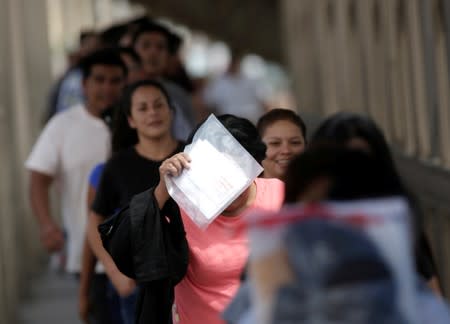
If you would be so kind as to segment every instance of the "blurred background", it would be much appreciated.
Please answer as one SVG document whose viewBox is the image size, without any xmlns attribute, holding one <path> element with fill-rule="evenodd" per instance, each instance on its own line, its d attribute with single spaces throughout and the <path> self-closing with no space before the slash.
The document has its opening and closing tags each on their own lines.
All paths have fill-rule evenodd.
<svg viewBox="0 0 450 324">
<path fill-rule="evenodd" d="M 351 111 L 370 115 L 383 129 L 395 153 L 400 170 L 417 195 L 424 209 L 426 228 L 432 244 L 444 292 L 448 296 L 450 289 L 450 0 L 218 0 L 214 1 L 130 0 L 0 0 L 0 220 L 0 323 L 19 323 L 35 316 L 35 292 L 58 296 L 58 289 L 65 289 L 42 280 L 41 274 L 47 265 L 47 259 L 39 244 L 35 222 L 30 211 L 24 162 L 46 119 L 48 96 L 52 85 L 66 70 L 71 58 L 78 50 L 80 32 L 90 30 L 100 31 L 119 23 L 145 15 L 152 17 L 176 30 L 185 39 L 180 55 L 190 77 L 199 84 L 225 71 L 229 61 L 231 48 L 245 53 L 241 69 L 246 76 L 258 82 L 260 91 L 269 106 L 294 109 L 303 116 L 311 130 L 325 116 L 338 111 Z M 59 307 L 54 303 L 51 310 Z"/>
</svg>

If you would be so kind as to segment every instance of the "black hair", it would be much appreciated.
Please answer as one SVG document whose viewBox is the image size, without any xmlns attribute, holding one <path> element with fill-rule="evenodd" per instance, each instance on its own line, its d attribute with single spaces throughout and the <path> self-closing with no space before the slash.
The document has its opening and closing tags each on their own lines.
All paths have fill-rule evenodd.
<svg viewBox="0 0 450 324">
<path fill-rule="evenodd" d="M 87 39 L 91 37 L 96 37 L 99 35 L 93 30 L 84 30 L 80 32 L 79 37 L 79 44 L 82 45 L 86 40 Z"/>
<path fill-rule="evenodd" d="M 182 42 L 181 38 L 177 35 L 170 31 L 169 29 L 162 25 L 152 21 L 150 21 L 140 25 L 134 33 L 132 43 L 133 48 L 135 49 L 136 43 L 140 36 L 146 33 L 159 33 L 163 35 L 166 39 L 167 47 L 170 54 L 175 54 L 179 48 Z"/>
<path fill-rule="evenodd" d="M 330 141 L 346 145 L 351 139 L 359 138 L 367 142 L 369 149 L 374 156 L 382 162 L 395 169 L 394 163 L 390 151 L 388 144 L 382 132 L 371 118 L 353 113 L 341 112 L 331 116 L 321 123 L 311 139 L 311 143 L 326 142 Z"/>
<path fill-rule="evenodd" d="M 368 145 L 369 152 L 381 167 L 389 171 L 392 176 L 396 178 L 403 188 L 403 191 L 409 200 L 410 204 L 413 208 L 417 209 L 415 213 L 416 217 L 420 214 L 418 210 L 416 201 L 411 193 L 407 191 L 395 166 L 392 155 L 390 151 L 389 146 L 381 130 L 371 118 L 354 113 L 344 112 L 340 112 L 328 117 L 318 128 L 311 138 L 311 144 L 315 144 L 327 142 L 337 143 L 343 145 L 347 145 L 350 140 L 357 138 L 364 140 Z M 415 223 L 422 223 L 417 218 Z"/>
<path fill-rule="evenodd" d="M 382 170 L 387 174 L 391 174 L 392 179 L 408 201 L 412 212 L 412 220 L 415 243 L 416 258 L 421 258 L 422 262 L 417 263 L 421 273 L 437 273 L 435 262 L 423 230 L 423 214 L 418 201 L 414 194 L 404 186 L 403 182 L 397 170 L 388 144 L 382 132 L 373 120 L 368 117 L 359 115 L 354 113 L 340 112 L 326 119 L 319 127 L 311 139 L 311 143 L 330 142 L 338 143 L 345 145 L 352 139 L 359 138 L 367 142 L 369 146 L 369 152 L 378 166 Z M 427 262 L 431 270 L 422 270 L 423 262 Z M 362 178 L 366 175 L 360 174 Z M 419 249 L 425 249 L 420 252 Z"/>
<path fill-rule="evenodd" d="M 131 116 L 131 112 L 132 96 L 136 90 L 142 87 L 153 87 L 158 89 L 164 96 L 171 110 L 175 110 L 171 99 L 165 87 L 158 81 L 152 80 L 146 79 L 148 80 L 141 80 L 134 83 L 126 87 L 122 100 L 122 107 L 124 112 L 126 116 Z"/>
<path fill-rule="evenodd" d="M 126 87 L 118 109 L 116 110 L 113 123 L 112 142 L 112 148 L 113 152 L 121 151 L 119 150 L 129 147 L 138 143 L 138 136 L 136 130 L 130 127 L 128 121 L 128 117 L 131 116 L 131 111 L 132 97 L 136 90 L 142 87 L 153 87 L 158 89 L 166 99 L 170 109 L 174 111 L 172 102 L 168 93 L 162 84 L 153 80 L 141 80 Z"/>
<path fill-rule="evenodd" d="M 286 173 L 286 180 L 285 203 L 293 203 L 297 201 L 299 196 L 309 188 L 312 183 L 321 178 L 325 178 L 330 181 L 330 187 L 324 200 L 350 200 L 376 198 L 395 196 L 407 196 L 399 177 L 395 174 L 391 168 L 385 165 L 380 165 L 375 157 L 365 152 L 359 150 L 347 148 L 343 145 L 331 144 L 317 144 L 312 146 L 294 159 L 290 164 Z"/>
<path fill-rule="evenodd" d="M 126 24 L 116 24 L 107 28 L 100 33 L 100 39 L 103 46 L 109 47 L 113 47 L 118 46 L 120 40 L 127 32 L 128 28 Z"/>
<path fill-rule="evenodd" d="M 248 119 L 243 118 L 239 117 L 229 114 L 224 114 L 216 117 L 231 134 L 252 156 L 259 164 L 265 158 L 266 146 L 262 141 L 256 128 Z M 203 125 L 203 121 L 192 131 L 187 141 L 187 145 L 188 144 L 192 143 L 193 138 L 198 129 Z"/>
<path fill-rule="evenodd" d="M 179 35 L 172 32 L 170 33 L 169 44 L 169 50 L 171 54 L 176 54 L 183 43 L 183 40 Z"/>
<path fill-rule="evenodd" d="M 387 142 L 381 130 L 371 118 L 354 113 L 344 112 L 339 112 L 327 118 L 318 128 L 311 138 L 311 144 L 330 142 L 342 145 L 347 145 L 350 140 L 357 138 L 364 140 L 368 145 L 369 152 L 381 167 L 389 172 L 392 176 L 396 178 L 403 188 L 403 192 L 408 196 L 412 203 L 411 195 L 406 193 L 407 192 L 397 171 Z"/>
<path fill-rule="evenodd" d="M 261 137 L 269 126 L 278 121 L 284 120 L 289 121 L 296 125 L 300 130 L 306 142 L 307 133 L 307 129 L 305 124 L 301 117 L 298 114 L 291 110 L 281 108 L 277 108 L 271 110 L 259 118 L 257 124 L 257 128 Z"/>
<path fill-rule="evenodd" d="M 90 75 L 94 66 L 99 65 L 113 66 L 118 67 L 122 69 L 124 73 L 125 78 L 127 74 L 127 68 L 125 64 L 118 53 L 117 49 L 109 48 L 105 48 L 107 49 L 102 49 L 94 52 L 83 59 L 82 60 L 80 65 L 82 73 L 83 80 L 86 80 Z"/>
<path fill-rule="evenodd" d="M 142 61 L 140 57 L 132 47 L 118 47 L 117 51 L 118 49 L 119 54 L 124 54 L 130 56 L 135 63 L 140 64 L 142 63 Z"/>
<path fill-rule="evenodd" d="M 146 15 L 148 14 L 144 14 L 144 15 L 139 16 L 132 19 L 128 21 L 128 25 L 135 25 L 137 26 L 151 22 L 151 18 Z"/>
</svg>

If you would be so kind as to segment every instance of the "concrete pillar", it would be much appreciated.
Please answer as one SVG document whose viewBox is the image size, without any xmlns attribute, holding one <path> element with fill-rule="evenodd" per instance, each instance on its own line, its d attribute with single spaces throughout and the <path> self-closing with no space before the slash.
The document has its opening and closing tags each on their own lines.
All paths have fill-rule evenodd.
<svg viewBox="0 0 450 324">
<path fill-rule="evenodd" d="M 350 76 L 351 64 L 348 60 L 349 49 L 348 46 L 348 12 L 349 0 L 342 0 L 335 2 L 335 26 L 333 42 L 334 51 L 332 52 L 334 57 L 334 63 L 336 75 L 336 89 L 338 110 L 350 110 L 351 101 Z"/>
<path fill-rule="evenodd" d="M 59 0 L 62 1 L 62 15 L 64 24 L 63 27 L 63 31 L 62 35 L 63 39 L 66 43 L 66 48 L 75 48 L 78 44 L 78 37 L 80 29 L 93 28 L 95 25 L 95 11 L 96 13 L 95 5 L 93 0 L 80 0 L 76 1 L 70 0 Z"/>
<path fill-rule="evenodd" d="M 339 111 L 339 103 L 337 85 L 338 78 L 337 80 L 336 41 L 337 17 L 337 3 L 333 1 L 323 0 L 317 0 L 317 7 L 315 15 L 318 17 L 318 46 L 319 54 L 316 59 L 319 67 L 319 72 L 321 88 L 322 104 L 322 111 L 325 116 Z"/>
<path fill-rule="evenodd" d="M 413 91 L 411 82 L 412 78 L 411 68 L 412 68 L 410 53 L 408 33 L 406 29 L 408 27 L 404 24 L 398 32 L 398 49 L 399 61 L 398 59 L 399 67 L 399 87 L 400 91 L 398 94 L 400 97 L 400 107 L 401 121 L 404 125 L 404 131 L 402 135 L 403 148 L 404 152 L 410 155 L 414 154 L 416 151 L 415 133 L 413 107 L 414 103 L 412 99 L 413 97 L 412 91 Z"/>
<path fill-rule="evenodd" d="M 15 212 L 17 216 L 19 231 L 26 239 L 20 239 L 24 253 L 24 258 L 20 258 L 21 268 L 25 272 L 33 268 L 34 255 L 39 251 L 36 242 L 36 232 L 35 223 L 30 211 L 28 200 L 28 190 L 27 177 L 23 165 L 35 140 L 36 134 L 40 131 L 43 112 L 45 108 L 51 80 L 47 31 L 47 8 L 44 0 L 30 2 L 25 0 L 11 1 L 10 22 L 10 41 L 11 97 L 11 113 L 13 120 L 13 130 L 15 162 L 13 171 L 15 175 Z"/>
<path fill-rule="evenodd" d="M 423 160 L 437 154 L 450 166 L 450 151 L 446 134 L 450 134 L 449 108 L 450 96 L 448 92 L 450 67 L 448 63 L 449 52 L 450 0 L 425 1 L 421 0 L 341 0 L 282 0 L 281 4 L 284 27 L 283 32 L 289 67 L 294 79 L 294 92 L 300 105 L 300 111 L 322 116 L 341 110 L 350 110 L 369 113 L 381 126 L 389 140 L 399 146 L 408 154 L 414 154 Z M 421 16 L 428 14 L 430 27 L 436 25 L 436 17 L 427 13 L 420 5 L 430 8 L 435 1 L 441 3 L 439 12 L 443 18 L 440 33 L 426 41 L 422 32 L 423 20 Z M 431 47 L 438 47 L 431 55 L 436 62 L 428 63 L 427 54 Z M 428 72 L 429 67 L 434 68 L 432 78 Z M 430 98 L 438 103 L 430 106 Z"/>
<path fill-rule="evenodd" d="M 413 127 L 417 128 L 413 131 L 416 135 L 414 139 L 417 143 L 417 149 L 416 153 L 419 158 L 429 158 L 431 154 L 430 145 L 430 133 L 432 129 L 430 126 L 429 117 L 430 112 L 427 108 L 426 99 L 426 91 L 423 48 L 422 33 L 419 14 L 420 10 L 419 5 L 419 0 L 415 0 L 411 1 L 407 1 L 406 10 L 408 21 L 410 40 L 409 49 L 411 57 L 412 83 L 412 94 L 414 102 L 413 114 L 415 115 Z"/>
<path fill-rule="evenodd" d="M 360 27 L 362 20 L 360 12 L 360 2 L 357 0 L 352 0 L 348 2 L 347 10 L 347 16 L 346 20 L 347 24 L 347 40 L 346 44 L 347 52 L 346 56 L 349 76 L 348 79 L 348 94 L 349 98 L 348 109 L 354 112 L 362 113 L 366 112 L 366 107 L 367 105 L 365 93 L 365 79 L 363 61 L 362 39 Z"/>
<path fill-rule="evenodd" d="M 12 101 L 7 86 L 11 79 L 11 72 L 9 68 L 10 51 L 9 25 L 10 1 L 5 0 L 1 0 L 0 5 L 3 9 L 0 13 L 0 54 L 0 73 L 4 79 L 0 86 L 0 162 L 2 166 L 0 169 L 0 322 L 4 323 L 8 323 L 12 321 L 13 315 L 11 311 L 17 301 L 18 297 L 16 288 L 18 280 L 15 275 L 17 268 L 15 253 L 15 237 L 14 232 L 16 228 L 15 223 L 15 217 L 13 205 L 13 196 L 11 188 L 14 184 L 12 171 L 14 166 L 12 127 L 11 108 Z"/>
<path fill-rule="evenodd" d="M 286 54 L 286 60 L 293 77 L 293 88 L 297 103 L 299 112 L 303 115 L 307 115 L 320 114 L 321 101 L 322 101 L 320 82 L 318 60 L 319 52 L 317 47 L 318 19 L 315 14 L 316 0 L 307 0 L 303 1 L 291 0 L 283 0 L 280 4 L 280 11 L 283 19 L 281 20 L 283 24 L 282 29 L 283 41 Z"/>
<path fill-rule="evenodd" d="M 450 169 L 450 91 L 450 43 L 450 29 L 446 30 L 446 23 L 450 28 L 450 1 L 447 1 L 448 5 L 448 15 L 446 16 L 436 11 L 435 37 L 436 51 L 436 63 L 435 68 L 437 76 L 437 86 L 438 113 L 440 117 L 437 122 L 439 130 L 440 139 L 435 139 L 439 147 L 441 161 L 443 166 Z M 441 7 L 436 6 L 436 10 Z"/>
<path fill-rule="evenodd" d="M 413 67 L 411 62 L 410 47 L 410 36 L 408 28 L 407 7 L 408 3 L 401 0 L 395 0 L 384 3 L 387 16 L 386 17 L 387 28 L 388 64 L 390 68 L 390 77 L 392 81 L 392 90 L 390 98 L 394 115 L 394 121 L 393 138 L 398 145 L 408 154 L 414 154 L 416 147 L 414 121 L 414 115 L 412 109 L 414 103 L 413 101 L 412 74 L 411 70 Z"/>
<path fill-rule="evenodd" d="M 390 89 L 389 98 L 389 104 L 391 115 L 392 116 L 390 137 L 391 141 L 400 147 L 405 144 L 404 133 L 405 135 L 405 130 L 404 115 L 402 109 L 403 96 L 401 90 L 400 65 L 400 60 L 398 48 L 398 29 L 399 29 L 396 12 L 396 8 L 397 2 L 390 0 L 382 0 L 382 6 L 383 16 L 385 17 L 386 45 L 386 65 L 387 76 L 386 80 L 389 82 L 386 86 Z"/>
<path fill-rule="evenodd" d="M 426 102 L 428 110 L 430 123 L 430 133 L 431 154 L 434 159 L 438 159 L 440 154 L 439 149 L 440 130 L 437 126 L 438 120 L 437 121 L 438 99 L 437 90 L 438 92 L 436 73 L 437 75 L 436 66 L 436 52 L 433 17 L 433 5 L 436 1 L 420 1 L 420 9 L 421 29 L 423 40 L 424 49 L 423 49 L 425 65 L 425 73 L 424 73 L 427 97 L 427 102 Z"/>
<path fill-rule="evenodd" d="M 109 26 L 114 19 L 114 9 L 118 6 L 123 7 L 126 0 L 46 0 L 48 11 L 48 27 L 52 62 L 52 74 L 55 79 L 61 75 L 67 66 L 67 62 L 66 58 L 69 51 L 77 48 L 79 43 L 79 35 L 81 30 L 99 30 Z"/>
<path fill-rule="evenodd" d="M 386 67 L 386 54 L 385 50 L 386 46 L 385 31 L 385 16 L 383 16 L 381 3 L 375 0 L 362 0 L 358 2 L 361 21 L 360 25 L 361 31 L 361 41 L 365 80 L 365 92 L 367 111 L 385 133 L 389 129 L 387 126 L 387 114 L 386 75 L 385 71 Z"/>
<path fill-rule="evenodd" d="M 93 17 L 93 21 L 95 25 L 95 26 L 99 26 L 104 27 L 107 25 L 111 22 L 113 18 L 112 5 L 112 1 L 110 0 L 94 0 L 93 3 L 93 13 L 94 13 Z"/>
<path fill-rule="evenodd" d="M 390 128 L 391 111 L 389 105 L 389 100 L 387 84 L 388 75 L 387 70 L 387 53 L 386 51 L 387 43 L 386 16 L 384 16 L 383 7 L 381 2 L 377 0 L 372 2 L 372 24 L 373 28 L 372 37 L 374 44 L 374 62 L 375 68 L 374 72 L 375 94 L 375 100 L 372 109 L 376 112 L 374 116 L 387 138 L 391 139 L 391 126 Z"/>
<path fill-rule="evenodd" d="M 0 38 L 0 74 L 4 78 L 0 85 L 0 165 L 0 239 L 0 323 L 12 323 L 15 309 L 26 275 L 33 268 L 36 242 L 32 237 L 35 232 L 34 223 L 31 219 L 28 206 L 26 179 L 23 163 L 33 141 L 34 134 L 41 122 L 37 117 L 42 110 L 50 82 L 46 16 L 46 5 L 44 0 L 29 1 L 23 0 L 0 0 Z"/>
</svg>

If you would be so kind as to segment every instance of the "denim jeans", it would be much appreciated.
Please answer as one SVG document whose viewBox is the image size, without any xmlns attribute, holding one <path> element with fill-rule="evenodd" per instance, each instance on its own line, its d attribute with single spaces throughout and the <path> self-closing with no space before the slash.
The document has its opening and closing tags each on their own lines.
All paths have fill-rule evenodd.
<svg viewBox="0 0 450 324">
<path fill-rule="evenodd" d="M 107 291 L 107 296 L 112 319 L 114 319 L 113 324 L 134 324 L 135 320 L 135 313 L 137 297 L 139 288 L 137 287 L 132 294 L 126 297 L 120 297 L 111 282 L 109 280 Z"/>
</svg>

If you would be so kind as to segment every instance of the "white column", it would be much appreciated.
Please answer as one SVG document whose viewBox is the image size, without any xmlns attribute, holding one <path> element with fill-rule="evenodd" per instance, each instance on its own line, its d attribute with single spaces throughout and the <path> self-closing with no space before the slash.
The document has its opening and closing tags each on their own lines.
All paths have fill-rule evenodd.
<svg viewBox="0 0 450 324">
<path fill-rule="evenodd" d="M 407 10 L 410 39 L 409 50 L 411 54 L 412 72 L 412 76 L 411 85 L 413 89 L 413 95 L 415 106 L 413 110 L 415 117 L 413 126 L 415 129 L 417 144 L 417 150 L 416 148 L 417 157 L 425 159 L 430 157 L 431 153 L 430 146 L 430 131 L 426 95 L 425 73 L 424 66 L 423 43 L 419 15 L 419 4 L 418 0 L 407 1 L 406 11 Z"/>
<path fill-rule="evenodd" d="M 33 269 L 33 261 L 37 251 L 34 247 L 38 246 L 33 238 L 36 226 L 30 216 L 28 205 L 28 192 L 26 184 L 26 176 L 23 163 L 33 141 L 35 132 L 40 126 L 40 117 L 43 109 L 50 83 L 46 15 L 46 4 L 44 0 L 0 0 L 0 70 L 2 81 L 0 85 L 0 244 L 0 323 L 14 323 L 13 316 L 26 275 Z"/>
<path fill-rule="evenodd" d="M 294 86 L 294 91 L 298 105 L 298 110 L 303 116 L 306 114 L 319 114 L 321 94 L 318 70 L 318 61 L 317 57 L 319 54 L 317 44 L 317 25 L 318 21 L 315 10 L 315 0 L 297 1 L 299 0 L 282 0 L 280 4 L 283 25 L 282 31 L 284 46 L 286 50 L 287 61 L 293 78 Z"/>
</svg>

